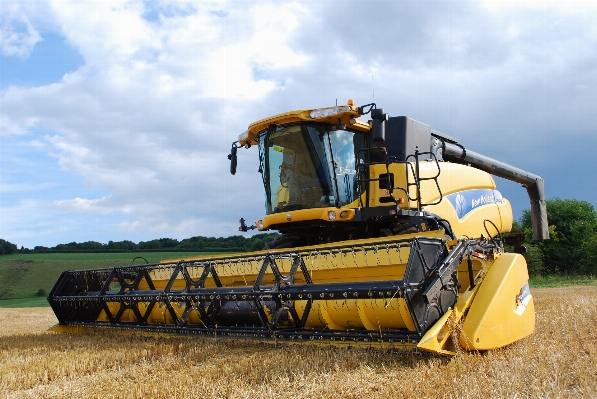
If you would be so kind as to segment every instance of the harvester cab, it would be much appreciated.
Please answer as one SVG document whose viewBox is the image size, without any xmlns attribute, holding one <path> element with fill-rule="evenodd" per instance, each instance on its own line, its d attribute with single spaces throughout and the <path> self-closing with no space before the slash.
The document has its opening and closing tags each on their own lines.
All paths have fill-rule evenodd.
<svg viewBox="0 0 597 399">
<path fill-rule="evenodd" d="M 464 148 L 457 140 L 407 116 L 391 117 L 374 104 L 357 107 L 350 100 L 347 105 L 287 112 L 252 123 L 232 146 L 230 172 L 236 174 L 240 147 L 256 149 L 265 192 L 265 215 L 249 227 L 242 218 L 240 230 L 276 230 L 282 234 L 260 251 L 243 254 L 167 260 L 161 263 L 63 272 L 48 298 L 59 321 L 54 331 L 79 332 L 92 327 L 116 327 L 278 342 L 362 346 L 421 350 L 452 355 L 457 349 L 484 350 L 505 346 L 534 332 L 533 298 L 529 290 L 527 266 L 521 253 L 505 253 L 501 234 L 511 231 L 513 209 L 497 189 L 492 174 L 524 184 L 530 196 L 534 238 L 547 240 L 548 234 L 542 178 Z M 358 119 L 370 114 L 370 121 Z"/>
<path fill-rule="evenodd" d="M 236 171 L 236 152 L 239 147 L 258 147 L 261 172 L 266 196 L 265 216 L 254 224 L 258 230 L 278 230 L 284 235 L 269 247 L 315 245 L 330 242 L 397 235 L 415 231 L 442 230 L 451 240 L 464 235 L 474 237 L 489 237 L 509 232 L 512 224 L 512 212 L 509 202 L 501 196 L 488 172 L 522 183 L 528 188 L 534 205 L 535 237 L 545 239 L 548 235 L 543 195 L 543 181 L 539 177 L 464 149 L 456 139 L 434 130 L 430 126 L 405 116 L 391 117 L 373 104 L 355 108 L 350 100 L 348 105 L 311 110 L 290 112 L 253 123 L 234 143 L 230 157 Z M 357 118 L 370 113 L 371 119 L 367 124 Z"/>
</svg>

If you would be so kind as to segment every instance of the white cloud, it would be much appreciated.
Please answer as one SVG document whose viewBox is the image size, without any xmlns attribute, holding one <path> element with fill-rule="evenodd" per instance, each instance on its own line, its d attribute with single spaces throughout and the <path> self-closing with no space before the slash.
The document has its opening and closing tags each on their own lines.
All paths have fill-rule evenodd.
<svg viewBox="0 0 597 399">
<path fill-rule="evenodd" d="M 105 214 L 114 212 L 114 209 L 106 207 L 105 205 L 109 200 L 111 196 L 106 196 L 98 199 L 86 199 L 78 197 L 68 200 L 59 200 L 53 201 L 53 206 L 67 212 L 87 213 L 100 214 Z M 127 209 L 120 209 L 121 212 L 127 213 Z"/>
<path fill-rule="evenodd" d="M 60 212 L 105 215 L 121 214 L 125 220 L 118 223 L 118 229 L 140 232 L 163 230 L 201 234 L 222 230 L 223 225 L 233 234 L 240 216 L 257 218 L 262 208 L 260 182 L 255 161 L 249 178 L 245 170 L 235 177 L 228 175 L 227 155 L 230 144 L 255 117 L 249 104 L 264 98 L 279 87 L 280 82 L 271 76 L 274 71 L 301 66 L 308 58 L 294 51 L 288 42 L 306 12 L 294 3 L 190 3 L 192 7 L 176 4 L 184 13 L 169 12 L 152 21 L 144 18 L 144 5 L 140 2 L 52 2 L 52 10 L 56 23 L 70 45 L 84 57 L 85 64 L 55 84 L 34 88 L 9 87 L 2 95 L 2 124 L 5 132 L 35 135 L 36 148 L 54 157 L 62 170 L 84 177 L 85 185 L 107 191 L 110 195 L 95 199 L 77 195 L 52 201 L 50 208 Z M 239 210 L 239 192 L 252 190 L 254 199 L 242 201 L 249 211 Z M 35 130 L 40 127 L 52 133 L 39 136 Z M 256 152 L 242 156 L 256 158 Z"/>
<path fill-rule="evenodd" d="M 42 201 L 30 200 L 26 199 L 12 206 L 1 206 L 2 217 L 0 221 L 0 232 L 3 238 L 8 240 L 19 246 L 23 246 L 31 248 L 36 245 L 44 245 L 39 243 L 48 241 L 48 237 L 57 237 L 63 232 L 69 230 L 69 224 L 66 219 L 61 223 L 56 223 L 49 208 Z"/>
<path fill-rule="evenodd" d="M 0 27 L 0 39 L 2 55 L 7 56 L 12 56 L 24 59 L 28 57 L 36 44 L 42 40 L 39 33 L 30 22 L 28 17 L 22 11 L 17 3 L 3 3 L 0 13 L 1 18 Z"/>
</svg>

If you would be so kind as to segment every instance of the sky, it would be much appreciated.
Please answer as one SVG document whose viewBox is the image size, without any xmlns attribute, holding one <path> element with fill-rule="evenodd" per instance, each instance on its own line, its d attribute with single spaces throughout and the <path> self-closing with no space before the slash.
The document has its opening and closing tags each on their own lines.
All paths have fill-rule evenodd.
<svg viewBox="0 0 597 399">
<path fill-rule="evenodd" d="M 503 1 L 326 1 L 310 2 L 272 1 L 0 1 L 0 238 L 27 248 L 73 242 L 143 241 L 164 237 L 181 239 L 199 235 L 220 237 L 238 234 L 238 218 L 254 221 L 264 215 L 263 192 L 256 148 L 239 150 L 238 173 L 230 176 L 227 156 L 232 142 L 254 121 L 290 110 L 323 107 L 353 99 L 357 105 L 374 102 L 392 116 L 406 115 L 430 125 L 434 129 L 458 138 L 465 147 L 544 177 L 547 198 L 573 198 L 597 205 L 596 158 L 592 150 L 597 148 L 597 2 Z M 526 191 L 517 184 L 496 177 L 498 188 L 511 201 L 516 219 L 530 206 Z"/>
</svg>

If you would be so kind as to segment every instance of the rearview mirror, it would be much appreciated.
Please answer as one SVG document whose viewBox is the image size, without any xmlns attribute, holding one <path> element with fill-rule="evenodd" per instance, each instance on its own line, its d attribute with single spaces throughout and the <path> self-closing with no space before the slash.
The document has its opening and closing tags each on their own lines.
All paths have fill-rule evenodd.
<svg viewBox="0 0 597 399">
<path fill-rule="evenodd" d="M 228 159 L 231 161 L 230 168 L 230 174 L 235 175 L 237 167 L 237 147 L 233 144 L 231 149 L 231 153 L 228 155 Z"/>
</svg>

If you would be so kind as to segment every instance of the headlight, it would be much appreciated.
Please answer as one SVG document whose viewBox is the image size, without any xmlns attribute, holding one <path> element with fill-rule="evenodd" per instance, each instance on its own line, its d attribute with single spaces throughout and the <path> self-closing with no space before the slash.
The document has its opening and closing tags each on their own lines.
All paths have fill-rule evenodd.
<svg viewBox="0 0 597 399">
<path fill-rule="evenodd" d="M 330 221 L 334 221 L 336 218 L 336 213 L 335 211 L 331 211 L 328 213 L 328 217 Z"/>
<path fill-rule="evenodd" d="M 314 119 L 316 119 L 339 114 L 341 113 L 348 112 L 351 110 L 350 106 L 339 106 L 335 107 L 323 108 L 312 110 L 310 113 L 310 117 Z"/>
<path fill-rule="evenodd" d="M 257 223 L 257 227 L 259 230 L 263 230 L 264 227 L 263 222 L 262 220 L 258 220 Z"/>
<path fill-rule="evenodd" d="M 248 130 L 244 131 L 241 135 L 240 133 L 238 140 L 239 142 L 243 141 L 247 139 L 249 134 Z"/>
</svg>

